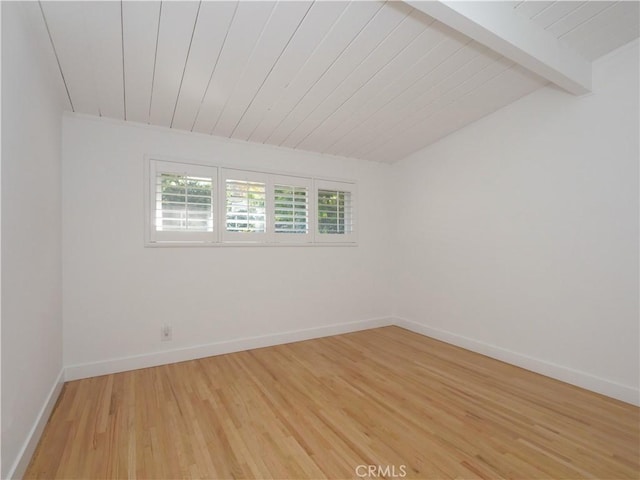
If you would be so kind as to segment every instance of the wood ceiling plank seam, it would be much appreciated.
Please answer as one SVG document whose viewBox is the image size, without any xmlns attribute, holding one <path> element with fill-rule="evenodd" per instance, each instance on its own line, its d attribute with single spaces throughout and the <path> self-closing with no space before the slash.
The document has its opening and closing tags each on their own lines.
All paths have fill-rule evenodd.
<svg viewBox="0 0 640 480">
<path fill-rule="evenodd" d="M 213 78 L 217 68 L 221 56 L 223 52 L 237 12 L 238 11 L 239 1 L 236 1 L 235 7 L 228 25 L 220 50 L 219 50 L 210 76 L 206 87 L 203 93 L 201 101 L 193 121 L 190 131 L 193 131 L 199 116 L 201 108 L 204 102 L 209 89 Z"/>
<path fill-rule="evenodd" d="M 545 82 L 538 77 L 523 69 L 519 65 L 514 64 L 500 75 L 478 88 L 474 95 L 468 95 L 453 104 L 442 112 L 448 112 L 453 106 L 465 105 L 466 118 L 461 118 L 453 112 L 450 116 L 456 120 L 452 123 L 447 123 L 447 118 L 442 115 L 438 118 L 432 117 L 432 119 L 415 126 L 420 142 L 412 142 L 406 138 L 412 133 L 410 132 L 400 136 L 395 143 L 390 142 L 388 147 L 377 150 L 369 155 L 368 160 L 389 162 L 387 152 L 393 152 L 395 159 L 401 158 L 429 145 L 452 132 L 494 112 L 499 109 L 543 86 Z M 518 77 L 515 82 L 513 76 Z M 411 147 L 405 147 L 408 143 Z"/>
<path fill-rule="evenodd" d="M 417 39 L 426 33 L 429 26 L 436 20 L 431 19 L 432 21 L 424 28 L 422 32 L 407 43 L 383 64 L 379 66 L 375 72 L 363 83 L 355 90 L 349 94 L 344 99 L 337 101 L 339 102 L 303 139 L 297 144 L 295 148 L 300 147 L 303 143 L 312 141 L 321 142 L 337 129 L 339 125 L 331 126 L 331 122 L 342 109 L 358 95 L 359 95 L 381 78 L 383 72 L 390 71 L 391 66 L 408 51 L 408 49 L 416 43 Z M 324 150 L 323 146 L 320 150 Z"/>
<path fill-rule="evenodd" d="M 553 0 L 547 1 L 536 0 L 534 1 L 528 1 L 519 6 L 516 11 L 521 15 L 523 15 L 528 19 L 530 19 L 553 3 Z"/>
<path fill-rule="evenodd" d="M 615 19 L 602 25 L 592 30 L 588 36 L 583 35 L 577 38 L 571 38 L 570 43 L 588 59 L 595 59 L 621 46 L 638 37 L 638 24 L 624 24 L 625 22 L 634 21 L 629 19 L 638 17 L 639 12 L 635 12 L 635 15 L 628 15 L 627 12 L 619 11 Z M 623 6 L 632 5 L 638 6 L 640 4 L 628 2 Z M 617 26 L 612 29 L 612 25 Z"/>
<path fill-rule="evenodd" d="M 406 14 L 396 26 L 382 38 L 378 41 L 371 51 L 365 55 L 355 67 L 345 76 L 337 84 L 328 94 L 311 109 L 302 121 L 298 122 L 298 124 L 285 138 L 280 145 L 285 144 L 288 139 L 297 131 L 301 128 L 304 124 L 327 100 L 332 95 L 347 82 L 356 71 L 369 59 L 376 53 L 378 52 L 380 46 L 388 40 L 405 22 L 407 20 L 414 9 L 410 8 Z M 292 148 L 296 148 L 308 135 L 307 133 L 301 140 L 296 142 Z"/>
<path fill-rule="evenodd" d="M 448 106 L 443 112 L 449 110 L 458 105 L 463 105 L 468 101 L 474 102 L 478 98 L 481 104 L 475 112 L 463 119 L 457 118 L 452 125 L 439 127 L 441 131 L 433 138 L 417 147 L 421 148 L 463 126 L 489 114 L 545 84 L 536 76 L 514 63 L 511 67 L 503 71 L 498 75 L 486 82 Z M 425 125 L 429 125 L 430 119 L 413 126 L 406 132 L 405 136 L 417 131 L 422 138 Z M 495 85 L 492 90 L 499 92 L 487 99 L 487 89 Z M 520 76 L 517 80 L 522 80 L 525 75 L 528 79 L 524 82 L 512 80 L 514 75 Z M 442 115 L 440 119 L 433 116 L 433 120 L 438 125 L 442 125 Z M 491 108 L 485 108 L 488 103 Z"/>
<path fill-rule="evenodd" d="M 462 72 L 479 59 L 483 61 L 482 52 L 470 57 L 450 71 L 444 70 L 436 72 L 440 75 L 445 72 L 443 77 L 430 78 L 429 82 L 436 82 L 422 85 L 415 92 L 407 92 L 401 102 L 395 101 L 390 105 L 391 110 L 382 111 L 375 117 L 370 118 L 361 128 L 368 128 L 364 135 L 364 140 L 356 141 L 361 145 L 353 149 L 351 155 L 357 156 L 359 152 L 376 142 L 388 132 L 396 128 L 398 123 L 404 121 L 409 115 L 413 115 L 422 107 L 424 102 L 428 103 L 433 97 L 438 95 L 439 89 L 453 78 L 457 77 Z M 471 53 L 470 49 L 461 51 L 449 58 L 442 66 L 448 68 L 450 64 L 456 65 L 453 61 L 457 55 L 461 56 Z M 484 46 L 484 51 L 489 50 Z M 388 121 L 384 125 L 384 120 Z"/>
<path fill-rule="evenodd" d="M 319 136 L 318 141 L 324 140 L 322 147 L 318 149 L 325 153 L 329 147 L 335 144 L 337 140 L 333 140 L 332 136 L 335 131 L 339 129 L 343 130 L 344 121 L 349 119 L 365 105 L 374 93 L 389 85 L 390 77 L 395 77 L 398 70 L 397 66 L 409 64 L 413 65 L 422 58 L 424 57 L 424 53 L 419 55 L 417 59 L 412 60 L 411 56 L 414 50 L 422 46 L 419 43 L 430 37 L 427 36 L 435 34 L 433 30 L 427 27 L 421 34 L 408 44 L 392 59 L 385 65 L 361 88 L 356 91 L 338 107 L 337 107 L 319 128 L 314 135 Z M 368 90 L 371 90 L 372 95 L 369 94 Z M 375 85 L 379 82 L 379 86 Z M 422 51 L 421 49 L 416 52 Z"/>
<path fill-rule="evenodd" d="M 193 42 L 193 40 L 199 16 L 202 3 L 202 0 L 199 0 L 198 6 L 189 43 L 180 81 L 172 115 L 170 124 L 170 128 L 172 128 L 174 123 L 175 115 L 182 88 L 187 65 Z"/>
<path fill-rule="evenodd" d="M 121 2 L 114 2 L 98 1 L 94 2 L 77 2 L 84 20 L 86 34 L 86 43 L 92 59 L 98 59 L 89 63 L 95 83 L 95 93 L 101 116 L 124 120 L 124 95 L 123 72 L 122 23 Z"/>
<path fill-rule="evenodd" d="M 161 21 L 162 17 L 162 12 L 163 2 L 161 0 L 158 15 L 158 20 L 156 37 L 154 58 L 152 78 L 151 86 L 151 90 L 149 102 L 148 121 L 147 123 L 150 123 L 151 117 L 151 109 L 153 101 L 153 96 L 155 80 L 156 73 L 157 59 L 160 30 Z"/>
<path fill-rule="evenodd" d="M 313 88 L 326 74 L 336 62 L 349 47 L 361 34 L 367 26 L 378 14 L 382 9 L 382 7 L 388 2 L 385 0 L 376 11 L 374 15 L 361 27 L 357 33 L 340 52 L 336 58 L 329 64 L 322 73 L 296 102 L 289 112 L 287 112 L 263 143 L 270 143 L 269 140 L 279 128 L 289 115 Z"/>
<path fill-rule="evenodd" d="M 56 97 L 62 110 L 66 111 L 70 111 L 72 106 L 69 97 L 66 92 L 66 87 L 54 48 L 47 30 L 47 26 L 44 20 L 42 9 L 37 1 L 32 1 L 28 2 L 22 2 L 18 8 L 25 21 L 25 25 L 28 29 L 33 37 L 33 44 L 37 47 L 40 59 L 43 69 L 51 81 Z"/>
<path fill-rule="evenodd" d="M 93 99 L 97 105 L 98 111 L 98 116 L 102 118 L 103 114 L 99 99 L 99 95 L 95 68 L 90 64 L 89 68 L 91 72 L 91 76 L 92 82 L 91 82 L 93 89 L 94 96 Z M 95 58 L 95 56 L 91 55 L 87 58 Z M 91 49 L 90 45 L 87 45 L 87 48 Z M 85 24 L 85 33 L 86 31 L 86 22 Z M 85 34 L 82 38 L 86 38 Z"/>
<path fill-rule="evenodd" d="M 598 16 L 593 19 L 587 29 L 578 29 L 564 37 L 564 41 L 583 54 L 587 59 L 592 60 L 616 48 L 638 36 L 638 25 L 637 21 L 640 16 L 639 2 L 618 2 L 610 9 L 603 10 Z"/>
<path fill-rule="evenodd" d="M 264 116 L 252 135 L 251 141 L 266 142 L 269 136 L 279 131 L 288 114 L 295 109 L 305 96 L 321 79 L 338 59 L 343 51 L 352 45 L 356 37 L 378 13 L 385 4 L 378 1 L 372 2 L 358 2 L 352 1 L 347 7 L 332 27 L 330 33 L 309 58 L 296 76 L 295 80 L 288 84 L 285 93 Z M 270 143 L 278 143 L 272 139 Z"/>
<path fill-rule="evenodd" d="M 422 84 L 427 80 L 431 81 L 431 77 L 440 73 L 440 68 L 447 62 L 461 54 L 466 54 L 471 45 L 476 45 L 471 39 L 465 37 L 466 43 L 461 43 L 450 38 L 445 39 L 444 44 L 452 42 L 456 49 L 450 52 L 443 50 L 442 58 L 431 68 L 419 76 L 399 91 L 394 91 L 393 94 L 370 112 L 365 115 L 359 117 L 357 122 L 354 122 L 354 127 L 350 129 L 348 135 L 343 135 L 337 144 L 343 144 L 340 148 L 340 155 L 344 155 L 349 156 L 353 152 L 359 149 L 364 142 L 360 136 L 362 133 L 366 138 L 371 137 L 371 128 L 376 129 L 382 129 L 389 128 L 389 117 L 392 112 L 399 109 L 397 104 L 398 98 L 407 97 L 407 105 L 411 103 L 414 92 L 422 92 L 424 87 Z"/>
<path fill-rule="evenodd" d="M 437 98 L 422 107 L 413 114 L 405 119 L 402 123 L 398 124 L 386 135 L 387 139 L 381 141 L 377 144 L 370 145 L 370 149 L 362 153 L 363 156 L 367 156 L 372 152 L 393 141 L 397 135 L 396 130 L 402 133 L 406 132 L 404 124 L 412 126 L 419 125 L 438 114 L 456 104 L 469 95 L 471 95 L 486 84 L 494 80 L 513 67 L 514 63 L 509 60 L 509 64 L 499 69 L 496 73 L 485 79 L 481 83 L 458 97 L 447 102 L 438 109 L 430 109 L 431 106 L 437 105 Z M 506 57 L 500 57 L 495 61 L 486 65 L 480 70 L 469 77 L 460 84 L 452 88 L 449 92 L 452 92 L 468 83 L 472 82 L 475 77 L 480 76 L 483 72 L 500 63 Z"/>
<path fill-rule="evenodd" d="M 548 31 L 550 27 L 551 27 L 563 19 L 581 6 L 584 2 L 572 1 L 574 2 L 561 1 L 558 2 L 552 7 L 548 9 L 541 15 L 537 17 L 534 21 L 537 25 Z"/>
<path fill-rule="evenodd" d="M 155 125 L 169 127 L 171 122 L 175 101 L 177 97 L 184 63 L 193 31 L 193 26 L 200 2 L 196 1 L 187 1 L 177 2 L 169 1 L 163 3 L 156 65 L 153 99 L 151 106 L 151 113 L 150 122 Z"/>
<path fill-rule="evenodd" d="M 294 148 L 297 148 L 324 125 L 335 113 L 338 110 L 349 101 L 362 89 L 368 85 L 385 69 L 414 43 L 415 40 L 424 33 L 427 29 L 435 20 L 435 19 L 430 18 L 430 22 L 417 36 L 413 38 L 394 54 L 383 64 L 376 69 L 369 78 L 365 81 L 355 90 L 351 93 L 335 107 L 332 107 L 331 112 L 327 115 L 296 144 Z M 326 100 L 337 91 L 338 87 L 323 101 L 323 105 L 326 105 Z M 421 13 L 414 9 L 412 13 Z"/>
<path fill-rule="evenodd" d="M 280 61 L 307 17 L 314 3 L 315 2 L 297 2 L 293 4 L 284 4 L 280 2 L 274 9 L 274 16 L 272 20 L 277 21 L 273 27 L 270 22 L 265 31 L 270 30 L 267 44 L 275 44 L 273 50 L 277 52 L 275 60 L 272 55 L 267 55 L 262 51 L 256 50 L 253 54 L 268 62 L 260 67 L 259 73 L 249 74 L 246 69 L 241 78 L 237 83 L 234 92 L 229 96 L 230 104 L 220 115 L 219 122 L 215 128 L 217 134 L 231 138 L 241 118 L 259 93 Z M 291 29 L 291 22 L 287 20 L 287 27 L 278 24 L 282 21 L 282 12 L 277 11 L 279 5 L 287 5 L 287 16 L 291 17 L 295 13 L 295 27 Z M 247 65 L 257 65 L 261 62 L 254 62 L 250 59 Z M 244 78 L 250 78 L 249 85 L 243 84 Z M 273 35 L 274 31 L 278 32 L 275 39 Z M 256 48 L 263 42 L 258 41 Z M 255 80 L 260 81 L 258 86 Z"/>
<path fill-rule="evenodd" d="M 38 5 L 45 27 L 58 67 L 69 102 L 72 112 L 75 112 L 75 110 L 69 89 L 59 57 L 51 33 L 45 14 L 43 10 L 41 0 L 38 0 Z"/>
<path fill-rule="evenodd" d="M 469 62 L 457 72 L 452 74 L 449 78 L 440 83 L 436 88 L 445 86 L 445 89 L 435 90 L 435 96 L 431 95 L 427 96 L 428 101 L 424 106 L 417 110 L 416 115 L 420 112 L 424 111 L 426 107 L 434 106 L 438 106 L 449 103 L 470 91 L 472 89 L 512 66 L 515 63 L 497 54 L 484 57 L 480 56 Z M 450 77 L 460 77 L 460 81 L 457 83 L 450 84 Z M 493 71 L 498 69 L 498 73 Z"/>
<path fill-rule="evenodd" d="M 203 96 L 207 94 L 207 85 L 216 85 L 208 83 L 220 56 L 222 47 L 229 30 L 229 26 L 238 3 L 226 1 L 218 2 L 210 2 L 204 1 L 201 7 L 193 37 L 191 50 L 187 62 L 179 100 L 177 105 L 172 128 L 190 131 L 194 125 L 194 121 L 200 108 L 206 108 L 202 106 Z M 201 133 L 209 133 L 205 131 Z"/>
<path fill-rule="evenodd" d="M 440 61 L 431 69 L 412 83 L 407 87 L 387 101 L 358 125 L 358 129 L 362 129 L 364 124 L 375 123 L 375 117 L 387 117 L 387 112 L 383 111 L 388 107 L 397 109 L 399 108 L 396 103 L 396 99 L 402 96 L 408 96 L 408 92 L 420 85 L 420 83 L 429 78 L 435 73 L 447 62 L 454 58 L 470 46 L 476 43 L 472 40 L 467 38 L 467 42 L 458 46 L 458 48 Z M 352 152 L 356 151 L 360 147 L 352 147 L 346 156 L 350 156 Z M 353 143 L 357 142 L 357 139 L 353 139 Z"/>
<path fill-rule="evenodd" d="M 326 44 L 330 35 L 334 32 L 338 25 L 345 16 L 348 10 L 348 6 L 347 6 L 333 23 L 330 29 L 325 34 L 322 39 L 313 50 L 306 60 L 288 84 L 288 86 L 295 83 L 307 66 L 312 60 L 322 46 Z M 267 114 L 272 110 L 273 105 L 280 103 L 282 99 L 285 99 L 286 87 L 277 100 L 271 104 L 271 106 L 264 113 L 260 121 L 255 126 L 249 135 L 245 140 L 250 141 L 267 118 Z M 265 139 L 263 139 L 259 142 L 265 143 Z M 354 4 L 351 0 L 348 5 Z"/>
<path fill-rule="evenodd" d="M 295 37 L 308 16 L 311 9 L 317 0 L 313 0 L 304 15 L 275 61 L 264 78 L 255 94 L 252 98 L 235 124 L 230 135 L 232 138 L 238 126 L 244 117 L 246 113 L 251 107 L 270 77 L 272 73 L 291 44 L 292 41 Z"/>
<path fill-rule="evenodd" d="M 126 95 L 126 88 L 125 65 L 125 61 L 124 38 L 124 21 L 123 4 L 123 0 L 120 0 L 120 16 L 121 38 L 121 45 L 122 67 L 122 77 L 123 99 L 123 104 L 124 120 L 127 120 Z"/>
<path fill-rule="evenodd" d="M 545 30 L 549 30 L 560 22 L 564 20 L 582 7 L 588 3 L 585 1 L 579 2 L 565 2 L 569 5 L 575 7 L 563 14 L 544 27 Z"/>
<path fill-rule="evenodd" d="M 452 72 L 428 90 L 421 94 L 415 101 L 402 111 L 402 119 L 390 128 L 384 130 L 378 129 L 380 133 L 375 135 L 375 139 L 366 143 L 365 149 L 361 149 L 354 152 L 357 156 L 361 151 L 364 156 L 380 146 L 386 144 L 399 132 L 403 132 L 406 125 L 411 125 L 419 119 L 422 113 L 426 111 L 442 97 L 471 81 L 492 65 L 499 62 L 501 58 L 496 54 L 491 61 L 485 63 L 486 59 L 479 55 L 470 60 Z M 459 76 L 460 72 L 466 69 L 478 60 L 480 58 L 480 69 L 469 76 L 463 74 L 461 82 L 453 85 L 449 88 L 440 93 L 435 89 L 443 85 L 448 85 L 452 77 Z"/>
<path fill-rule="evenodd" d="M 557 1 L 553 1 L 547 5 L 541 10 L 537 12 L 529 19 L 532 20 L 532 21 L 539 17 L 545 12 L 558 3 Z"/>
<path fill-rule="evenodd" d="M 586 25 L 593 21 L 599 16 L 607 11 L 612 8 L 620 2 L 614 2 L 607 6 L 603 9 L 598 11 L 583 21 L 573 27 L 569 30 L 558 36 L 558 39 L 562 39 L 573 32 L 580 28 L 582 28 Z"/>
<path fill-rule="evenodd" d="M 574 95 L 583 95 L 591 91 L 592 65 L 572 49 L 562 45 L 552 33 L 546 31 L 531 20 L 512 13 L 510 5 L 497 2 L 422 2 L 418 0 L 405 0 L 418 8 L 435 17 L 504 55 L 525 66 L 530 70 L 552 81 Z"/>
<path fill-rule="evenodd" d="M 244 112 L 237 125 L 233 137 L 245 140 L 249 138 L 259 123 L 274 104 L 284 93 L 288 85 L 297 75 L 311 56 L 314 50 L 323 42 L 340 15 L 346 9 L 346 3 L 330 3 L 314 1 L 312 8 L 310 9 L 311 15 L 307 17 L 301 34 L 302 38 L 297 39 L 296 49 L 287 51 L 282 55 L 287 57 L 283 63 L 279 63 L 260 90 L 252 100 L 250 107 Z M 319 34 L 318 38 L 314 39 L 314 28 Z M 291 71 L 285 75 L 288 66 Z M 329 19 L 331 23 L 326 23 Z"/>
<path fill-rule="evenodd" d="M 213 126 L 211 130 L 210 134 L 213 134 L 215 130 L 222 115 L 225 111 L 229 102 L 229 100 L 235 91 L 238 85 L 240 80 L 244 75 L 248 66 L 250 63 L 253 56 L 271 21 L 276 10 L 276 8 L 279 2 L 276 2 L 272 7 L 269 16 L 267 20 L 264 24 L 256 42 L 254 44 L 250 54 L 247 61 L 244 66 L 242 71 L 239 76 L 236 82 L 234 82 L 234 86 L 232 90 L 226 98 L 223 107 L 219 111 Z"/>
<path fill-rule="evenodd" d="M 96 83 L 93 69 L 87 60 L 91 58 L 89 47 L 86 42 L 78 42 L 77 38 L 87 38 L 85 19 L 82 13 L 82 4 L 70 2 L 42 2 L 41 7 L 49 29 L 52 41 L 55 46 L 62 69 L 65 73 L 65 81 L 74 99 L 74 111 L 101 116 L 97 98 Z"/>
<path fill-rule="evenodd" d="M 558 39 L 563 34 L 568 32 L 568 31 L 597 13 L 607 7 L 607 3 L 599 1 L 585 1 L 569 15 L 561 19 L 555 24 L 548 27 L 548 31 L 555 35 Z"/>
<path fill-rule="evenodd" d="M 471 95 L 485 84 L 492 81 L 499 76 L 512 67 L 514 63 L 510 61 L 503 61 L 502 58 L 497 61 L 486 65 L 479 71 L 460 84 L 450 90 L 444 95 L 435 99 L 416 112 L 413 116 L 407 119 L 405 123 L 408 127 L 412 127 L 434 117 L 457 103 L 467 95 Z"/>
<path fill-rule="evenodd" d="M 233 91 L 238 79 L 242 74 L 253 51 L 270 17 L 277 2 L 273 1 L 249 2 L 240 1 L 237 5 L 237 11 L 229 30 L 228 36 L 220 53 L 216 68 L 211 77 L 209 86 L 201 104 L 192 130 L 210 135 L 224 105 Z"/>
<path fill-rule="evenodd" d="M 384 15 L 381 13 L 389 3 L 385 1 L 374 14 L 350 40 L 333 60 L 298 99 L 295 104 L 289 110 L 285 111 L 280 121 L 267 138 L 267 142 L 283 146 L 291 134 L 301 123 L 297 115 L 304 115 L 304 111 L 317 105 L 315 98 L 322 89 L 329 87 L 334 80 L 335 72 L 342 68 L 350 68 L 349 56 L 358 55 L 359 50 L 355 47 L 368 35 L 378 30 L 372 26 L 379 22 L 384 25 Z"/>
<path fill-rule="evenodd" d="M 443 105 L 449 105 L 459 100 L 464 95 L 480 87 L 485 83 L 493 80 L 493 78 L 499 76 L 505 71 L 513 67 L 515 63 L 505 57 L 498 57 L 496 60 L 488 64 L 462 83 L 436 100 L 432 105 L 440 106 Z M 479 78 L 480 82 L 476 82 Z"/>
<path fill-rule="evenodd" d="M 149 124 L 149 111 L 151 98 L 156 45 L 159 19 L 160 1 L 140 2 L 129 2 L 125 1 L 121 3 L 122 9 L 122 44 L 123 78 L 124 82 L 123 91 L 124 110 L 127 120 Z"/>
<path fill-rule="evenodd" d="M 206 2 L 202 4 L 193 36 L 191 49 L 186 64 L 179 97 L 171 128 L 189 131 L 193 125 L 195 117 L 202 103 L 203 93 L 206 89 L 220 51 L 237 3 L 233 2 Z"/>
<path fill-rule="evenodd" d="M 370 59 L 373 52 L 380 52 L 380 45 L 384 46 L 389 38 L 401 23 L 411 14 L 412 8 L 408 5 L 403 3 L 399 4 L 386 3 L 385 8 L 381 10 L 361 34 L 348 48 L 322 79 L 315 85 L 313 90 L 301 101 L 282 126 L 276 138 L 272 138 L 271 141 L 285 147 L 293 148 L 304 132 L 315 120 L 315 114 L 326 99 L 336 90 L 336 86 L 341 87 L 350 79 L 352 74 L 366 63 Z M 402 5 L 402 9 L 394 8 L 398 5 Z"/>
<path fill-rule="evenodd" d="M 392 83 L 370 98 L 348 121 L 353 125 L 343 126 L 341 137 L 333 143 L 331 149 L 342 152 L 343 148 L 354 141 L 352 133 L 361 128 L 362 124 L 382 110 L 396 98 L 412 88 L 430 74 L 444 61 L 450 56 L 455 54 L 471 42 L 469 38 L 458 33 L 438 22 L 434 22 L 437 28 L 444 31 L 442 39 L 424 54 L 421 59 L 408 69 Z M 431 57 L 443 57 L 423 71 L 425 62 L 431 62 Z M 458 37 L 447 35 L 448 31 L 455 32 Z M 454 48 L 449 52 L 451 44 Z"/>
</svg>

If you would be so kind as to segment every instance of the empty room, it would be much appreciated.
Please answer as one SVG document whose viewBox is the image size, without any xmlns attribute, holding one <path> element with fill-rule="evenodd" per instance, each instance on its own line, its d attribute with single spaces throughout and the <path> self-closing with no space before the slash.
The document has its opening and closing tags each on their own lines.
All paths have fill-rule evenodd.
<svg viewBox="0 0 640 480">
<path fill-rule="evenodd" d="M 1 385 L 1 479 L 404 479 L 640 479 L 640 1 L 122 1 L 1 1 L 0 333 Z"/>
</svg>

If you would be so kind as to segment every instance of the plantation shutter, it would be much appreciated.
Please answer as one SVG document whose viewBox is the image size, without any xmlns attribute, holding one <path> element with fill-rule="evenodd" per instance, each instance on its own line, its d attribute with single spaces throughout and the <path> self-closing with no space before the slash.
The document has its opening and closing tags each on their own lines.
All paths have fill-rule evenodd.
<svg viewBox="0 0 640 480">
<path fill-rule="evenodd" d="M 223 243 L 232 244 L 299 244 L 330 243 L 355 245 L 357 240 L 357 225 L 356 184 L 350 181 L 327 180 L 301 176 L 277 174 L 145 158 L 145 246 L 166 245 L 172 246 Z"/>
<path fill-rule="evenodd" d="M 201 166 L 153 160 L 150 164 L 150 187 L 151 223 L 150 241 L 155 242 L 210 242 L 215 241 L 215 222 L 214 213 L 217 171 L 214 167 Z"/>
<path fill-rule="evenodd" d="M 213 232 L 213 213 L 212 209 L 213 201 L 212 194 L 213 190 L 212 177 L 201 177 L 171 173 L 159 173 L 156 177 L 156 219 L 155 223 L 157 231 L 180 231 Z"/>
<path fill-rule="evenodd" d="M 273 216 L 271 223 L 273 234 L 271 240 L 275 242 L 298 243 L 304 243 L 311 242 L 313 238 L 311 217 L 312 203 L 311 191 L 312 183 L 310 179 L 298 177 L 273 175 L 270 177 L 272 194 Z"/>
<path fill-rule="evenodd" d="M 255 172 L 224 169 L 223 174 L 223 183 L 225 191 L 225 227 L 222 238 L 226 241 L 265 242 L 267 234 L 267 212 L 268 208 L 267 189 L 267 175 Z"/>
<path fill-rule="evenodd" d="M 348 183 L 317 180 L 316 183 L 316 204 L 317 226 L 316 241 L 323 242 L 329 242 L 350 243 L 355 241 L 355 225 L 354 216 L 355 194 L 355 185 Z"/>
</svg>

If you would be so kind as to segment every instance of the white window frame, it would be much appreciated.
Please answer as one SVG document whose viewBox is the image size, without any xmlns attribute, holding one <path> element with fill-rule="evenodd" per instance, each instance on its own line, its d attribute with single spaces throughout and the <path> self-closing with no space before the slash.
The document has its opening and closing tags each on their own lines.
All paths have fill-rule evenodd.
<svg viewBox="0 0 640 480">
<path fill-rule="evenodd" d="M 352 244 L 357 242 L 357 234 L 358 230 L 357 223 L 357 193 L 355 183 L 349 182 L 324 180 L 322 179 L 315 179 L 314 184 L 314 199 L 316 219 L 315 226 L 315 243 L 348 244 Z M 351 208 L 350 217 L 351 231 L 344 233 L 320 233 L 319 223 L 318 195 L 320 190 L 325 190 L 347 192 L 350 194 Z"/>
<path fill-rule="evenodd" d="M 221 165 L 215 165 L 204 159 L 192 161 L 157 155 L 144 155 L 144 246 L 149 247 L 274 246 L 356 246 L 358 227 L 356 223 L 358 211 L 357 206 L 356 185 L 355 181 L 336 179 L 332 180 L 303 175 L 261 171 Z M 212 178 L 212 232 L 182 231 L 159 231 L 155 230 L 156 204 L 156 178 L 159 173 L 165 173 Z M 265 207 L 265 232 L 226 232 L 226 183 L 227 179 L 264 183 L 266 188 Z M 308 215 L 308 231 L 304 233 L 275 233 L 275 185 L 288 186 L 307 189 Z M 318 205 L 318 191 L 323 189 L 350 192 L 352 209 L 351 232 L 343 234 L 319 234 L 317 213 Z"/>
<path fill-rule="evenodd" d="M 149 159 L 146 182 L 146 206 L 145 210 L 146 226 L 146 244 L 209 244 L 217 242 L 218 218 L 217 206 L 219 195 L 218 191 L 217 168 L 212 166 L 153 159 Z M 189 176 L 199 176 L 211 178 L 212 184 L 212 232 L 179 231 L 160 231 L 155 228 L 156 212 L 156 187 L 157 175 L 163 173 L 175 174 Z"/>
</svg>

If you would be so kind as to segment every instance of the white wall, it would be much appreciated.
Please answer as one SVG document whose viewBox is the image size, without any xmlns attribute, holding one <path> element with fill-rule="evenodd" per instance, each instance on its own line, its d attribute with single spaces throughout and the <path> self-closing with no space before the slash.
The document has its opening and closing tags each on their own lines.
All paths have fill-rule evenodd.
<svg viewBox="0 0 640 480">
<path fill-rule="evenodd" d="M 637 41 L 594 63 L 594 94 L 576 98 L 553 87 L 544 88 L 471 125 L 396 164 L 398 200 L 396 223 L 395 313 L 406 325 L 423 332 L 638 404 L 639 366 L 638 243 L 639 84 L 638 71 L 639 50 Z"/>
<path fill-rule="evenodd" d="M 21 473 L 37 441 L 50 404 L 61 384 L 62 356 L 60 153 L 62 104 L 57 96 L 56 86 L 37 50 L 22 7 L 18 3 L 2 2 L 2 208 L 1 219 L 2 241 L 2 284 L 1 289 L 2 345 L 1 353 L 2 369 L 2 478 Z"/>
<path fill-rule="evenodd" d="M 282 333 L 313 329 L 306 337 L 374 325 L 370 319 L 386 323 L 391 311 L 390 293 L 389 234 L 384 225 L 388 216 L 388 197 L 379 193 L 388 191 L 389 165 L 331 157 L 180 132 L 68 114 L 63 121 L 63 191 L 64 361 L 70 378 L 198 356 L 302 337 Z M 359 195 L 359 247 L 240 247 L 144 248 L 143 243 L 143 155 L 158 154 L 182 159 L 206 159 L 227 165 L 357 180 Z M 232 343 L 222 347 L 193 347 L 271 335 L 264 341 Z M 173 326 L 173 342 L 160 342 L 160 328 L 165 323 Z M 160 353 L 172 349 L 188 349 L 174 354 Z"/>
<path fill-rule="evenodd" d="M 71 378 L 387 323 L 393 308 L 402 325 L 630 401 L 638 402 L 638 155 L 638 42 L 596 63 L 595 94 L 578 99 L 552 88 L 544 88 L 393 166 L 330 157 L 72 115 L 64 117 L 62 132 L 62 231 L 60 224 L 60 103 L 24 32 L 16 4 L 2 4 L 2 323 L 2 477 L 22 468 L 58 388 L 63 363 Z M 360 205 L 359 247 L 287 247 L 143 248 L 143 161 L 145 152 L 190 159 L 211 159 L 228 165 L 358 180 Z M 160 343 L 160 326 L 173 325 L 173 342 Z M 396 215 L 391 217 L 392 180 L 399 194 Z M 64 320 L 64 363 L 62 357 L 62 316 Z"/>
</svg>

